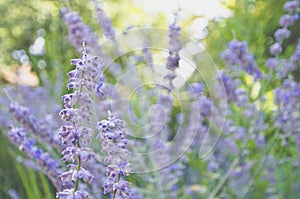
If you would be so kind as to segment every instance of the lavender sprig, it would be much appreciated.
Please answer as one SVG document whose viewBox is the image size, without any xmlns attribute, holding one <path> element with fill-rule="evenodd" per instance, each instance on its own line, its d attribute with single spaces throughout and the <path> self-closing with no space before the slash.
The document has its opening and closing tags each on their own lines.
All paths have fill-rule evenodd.
<svg viewBox="0 0 300 199">
<path fill-rule="evenodd" d="M 287 1 L 284 5 L 284 9 L 289 13 L 284 15 L 280 17 L 279 23 L 281 26 L 281 28 L 277 29 L 274 34 L 276 42 L 272 45 L 270 46 L 269 51 L 270 49 L 270 54 L 277 58 L 270 58 L 266 61 L 265 65 L 268 67 L 277 71 L 277 77 L 281 78 L 285 78 L 287 75 L 289 73 L 295 69 L 293 66 L 294 57 L 291 58 L 291 60 L 278 60 L 278 57 L 283 51 L 282 44 L 284 40 L 289 38 L 291 35 L 291 31 L 287 28 L 293 25 L 299 18 L 299 5 L 300 5 L 298 0 L 293 0 L 291 1 Z M 287 62 L 289 67 L 284 67 Z"/>
<path fill-rule="evenodd" d="M 234 40 L 228 43 L 228 49 L 227 49 L 221 53 L 221 57 L 226 63 L 229 67 L 230 72 L 232 73 L 239 70 L 242 70 L 246 72 L 250 75 L 254 77 L 255 81 L 261 78 L 262 74 L 259 68 L 258 67 L 253 54 L 249 53 L 248 50 L 247 42 L 245 41 L 240 42 L 236 40 Z"/>
<path fill-rule="evenodd" d="M 117 198 L 130 199 L 134 198 L 133 193 L 130 188 L 130 182 L 121 179 L 121 177 L 129 176 L 130 167 L 129 169 L 128 154 L 129 152 L 127 148 L 128 142 L 125 135 L 124 130 L 124 122 L 116 117 L 112 116 L 109 111 L 108 119 L 98 122 L 98 133 L 97 139 L 101 142 L 102 148 L 102 152 L 106 152 L 108 156 L 103 160 L 107 165 L 107 171 L 106 173 L 107 179 L 103 186 L 104 188 L 104 194 L 111 194 L 113 198 Z"/>
<path fill-rule="evenodd" d="M 82 52 L 83 50 L 82 46 L 82 42 L 85 42 L 88 46 L 89 47 L 85 50 L 88 52 L 97 47 L 98 41 L 98 36 L 92 31 L 91 27 L 90 27 L 83 23 L 83 22 L 78 12 L 76 12 L 72 11 L 67 8 L 61 8 L 61 13 L 66 24 L 67 24 L 69 33 L 68 37 L 70 42 L 76 48 L 78 52 Z"/>
<path fill-rule="evenodd" d="M 92 0 L 92 4 L 93 3 L 96 10 L 96 17 L 100 26 L 102 29 L 103 33 L 108 39 L 113 40 L 115 39 L 115 31 L 112 25 L 111 19 L 107 17 L 104 12 L 101 8 L 101 2 L 96 0 Z"/>
<path fill-rule="evenodd" d="M 179 52 L 180 51 L 182 47 L 182 43 L 180 38 L 181 34 L 181 27 L 176 25 L 176 19 L 175 22 L 170 25 L 169 28 L 169 45 L 168 49 L 169 51 L 169 55 L 167 59 L 166 67 L 169 71 L 169 72 L 165 77 L 166 80 L 168 80 L 169 86 L 171 90 L 173 87 L 173 82 L 172 84 L 173 79 L 177 76 L 175 72 L 176 68 L 178 68 L 180 59 Z"/>
<path fill-rule="evenodd" d="M 286 143 L 286 141 L 289 137 L 294 135 L 299 148 L 300 149 L 299 131 L 300 125 L 300 117 L 299 110 L 300 106 L 299 102 L 300 96 L 300 84 L 293 79 L 289 78 L 284 81 L 281 87 L 277 88 L 275 91 L 275 101 L 278 106 L 278 109 L 276 121 L 275 125 L 282 128 L 284 133 L 281 135 L 282 143 L 284 146 Z"/>
<path fill-rule="evenodd" d="M 50 144 L 52 147 L 59 148 L 59 141 L 57 136 L 52 131 L 51 127 L 47 126 L 43 121 L 37 119 L 30 111 L 27 107 L 21 106 L 19 103 L 15 102 L 9 105 L 9 110 L 17 121 L 21 123 L 23 126 L 25 128 L 32 132 L 39 140 L 41 142 L 45 144 Z"/>
<path fill-rule="evenodd" d="M 32 138 L 29 137 L 27 132 L 26 129 L 22 128 L 13 127 L 8 131 L 8 136 L 12 143 L 19 147 L 19 150 L 26 152 L 27 156 L 32 159 L 34 159 L 42 170 L 48 177 L 56 188 L 60 190 L 63 186 L 62 185 L 58 180 L 59 176 L 60 175 L 62 171 L 60 163 L 55 160 L 49 153 L 45 152 L 36 145 L 36 140 Z"/>
<path fill-rule="evenodd" d="M 71 64 L 76 66 L 76 68 L 68 73 L 69 77 L 68 89 L 74 89 L 73 93 L 62 96 L 65 108 L 59 112 L 60 117 L 68 122 L 64 125 L 63 125 L 59 134 L 65 148 L 62 152 L 63 156 L 62 160 L 65 162 L 70 161 L 71 163 L 67 166 L 69 170 L 60 175 L 63 184 L 74 183 L 73 189 L 67 189 L 57 193 L 57 198 L 63 199 L 68 198 L 88 198 L 89 196 L 86 190 L 79 188 L 79 181 L 82 180 L 87 183 L 90 183 L 94 177 L 87 169 L 83 167 L 83 162 L 87 162 L 95 155 L 92 149 L 88 147 L 91 142 L 93 131 L 85 125 L 91 122 L 91 116 L 93 113 L 93 104 L 91 99 L 94 94 L 99 91 L 99 83 L 102 77 L 102 65 L 97 62 L 97 57 L 89 58 L 85 48 L 84 48 L 81 59 L 75 59 L 71 60 Z"/>
</svg>

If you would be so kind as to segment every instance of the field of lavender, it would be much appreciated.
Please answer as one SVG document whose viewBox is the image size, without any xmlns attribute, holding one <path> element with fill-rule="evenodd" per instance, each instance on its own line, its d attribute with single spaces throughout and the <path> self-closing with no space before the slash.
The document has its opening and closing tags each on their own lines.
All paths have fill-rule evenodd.
<svg viewBox="0 0 300 199">
<path fill-rule="evenodd" d="M 300 68 L 300 0 L 226 0 L 218 2 L 223 14 L 210 16 L 209 9 L 197 10 L 209 5 L 202 1 L 189 1 L 185 4 L 178 0 L 178 5 L 159 3 L 153 9 L 161 7 L 161 11 L 150 11 L 152 6 L 145 7 L 137 0 L 124 1 L 116 0 L 109 2 L 92 0 L 87 3 L 82 1 L 44 1 L 30 0 L 21 7 L 16 5 L 22 2 L 3 0 L 0 6 L 3 12 L 11 5 L 11 14 L 7 13 L 0 29 L 0 36 L 3 47 L 0 51 L 1 98 L 0 115 L 0 199 L 24 199 L 98 199 L 102 198 L 123 199 L 152 199 L 245 198 L 300 199 Z M 169 11 L 163 10 L 164 6 L 171 6 Z"/>
</svg>

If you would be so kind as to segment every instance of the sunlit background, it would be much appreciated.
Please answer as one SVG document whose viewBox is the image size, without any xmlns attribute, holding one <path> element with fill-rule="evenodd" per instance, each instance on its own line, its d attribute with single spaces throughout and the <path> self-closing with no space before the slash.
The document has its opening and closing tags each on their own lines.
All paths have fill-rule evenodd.
<svg viewBox="0 0 300 199">
<path fill-rule="evenodd" d="M 2 81 L 17 84 L 25 84 L 35 86 L 39 84 L 40 77 L 37 77 L 36 72 L 42 72 L 49 69 L 57 70 L 56 63 L 49 63 L 51 58 L 46 56 L 53 52 L 53 59 L 57 54 L 63 62 L 65 59 L 60 54 L 52 49 L 60 43 L 55 40 L 66 38 L 66 33 L 64 25 L 60 22 L 59 7 L 69 6 L 74 7 L 74 10 L 83 10 L 84 7 L 91 10 L 91 13 L 81 13 L 85 17 L 85 21 L 95 26 L 95 22 L 92 18 L 93 9 L 91 4 L 84 5 L 78 1 L 39 1 L 35 0 L 25 1 L 4 1 L 0 3 L 2 13 L 4 14 L 1 20 L 0 35 L 2 48 L 0 50 L 1 55 L 0 60 L 1 67 L 0 72 Z M 196 1 L 190 0 L 179 0 L 177 1 L 169 0 L 162 1 L 158 0 L 149 1 L 135 0 L 132 1 L 113 1 L 109 3 L 104 2 L 103 7 L 107 14 L 113 18 L 113 22 L 116 28 L 119 33 L 134 25 L 137 27 L 147 27 L 151 26 L 167 28 L 168 24 L 173 23 L 176 17 L 178 24 L 181 24 L 189 37 L 197 41 L 204 39 L 208 33 L 207 27 L 210 20 L 217 20 L 230 17 L 232 11 L 228 10 L 229 1 L 225 1 L 213 0 L 209 1 L 201 0 Z M 11 8 L 7 9 L 8 5 Z M 174 16 L 178 13 L 177 17 Z"/>
</svg>

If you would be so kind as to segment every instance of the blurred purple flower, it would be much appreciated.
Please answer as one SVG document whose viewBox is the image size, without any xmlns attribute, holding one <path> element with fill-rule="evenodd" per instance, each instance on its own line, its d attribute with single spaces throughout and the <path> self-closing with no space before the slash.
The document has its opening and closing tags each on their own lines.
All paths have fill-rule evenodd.
<svg viewBox="0 0 300 199">
<path fill-rule="evenodd" d="M 287 12 L 291 13 L 295 11 L 299 8 L 299 1 L 297 0 L 291 0 L 293 1 L 289 1 L 285 2 L 284 7 L 284 8 Z"/>
<path fill-rule="evenodd" d="M 299 16 L 298 14 L 292 15 L 286 14 L 281 17 L 279 22 L 281 26 L 286 28 L 287 27 L 293 25 L 295 22 L 296 21 L 298 20 Z"/>
<path fill-rule="evenodd" d="M 277 29 L 275 33 L 275 37 L 277 42 L 279 42 L 284 39 L 286 39 L 290 37 L 291 33 L 287 28 L 279 28 L 281 29 Z"/>
<path fill-rule="evenodd" d="M 275 56 L 279 55 L 283 50 L 282 51 L 282 47 L 281 44 L 277 42 L 278 43 L 274 43 L 271 47 L 270 45 L 270 53 Z"/>
<path fill-rule="evenodd" d="M 235 40 L 228 42 L 228 49 L 224 50 L 221 54 L 221 58 L 225 61 L 229 68 L 231 72 L 242 69 L 250 75 L 254 77 L 255 80 L 260 79 L 262 75 L 260 70 L 258 67 L 256 62 L 254 58 L 254 55 L 248 52 L 247 42 L 245 41 L 240 42 L 236 40 Z"/>
</svg>

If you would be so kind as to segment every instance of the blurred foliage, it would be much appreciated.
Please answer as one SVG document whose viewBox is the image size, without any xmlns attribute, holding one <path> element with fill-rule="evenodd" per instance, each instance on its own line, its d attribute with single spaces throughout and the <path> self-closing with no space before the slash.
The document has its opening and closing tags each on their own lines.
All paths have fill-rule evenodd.
<svg viewBox="0 0 300 199">
<path fill-rule="evenodd" d="M 30 168 L 25 167 L 25 166 L 16 160 L 16 156 L 25 156 L 15 147 L 11 147 L 9 141 L 5 135 L 1 131 L 0 136 L 1 141 L 0 150 L 0 178 L 1 182 L 0 189 L 0 199 L 9 199 L 9 190 L 14 189 L 19 195 L 22 198 L 34 199 L 39 198 L 51 199 L 54 198 L 55 189 L 48 180 L 45 175 Z"/>
</svg>

